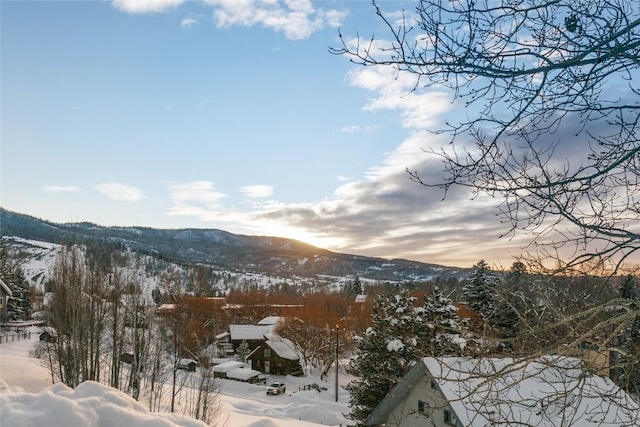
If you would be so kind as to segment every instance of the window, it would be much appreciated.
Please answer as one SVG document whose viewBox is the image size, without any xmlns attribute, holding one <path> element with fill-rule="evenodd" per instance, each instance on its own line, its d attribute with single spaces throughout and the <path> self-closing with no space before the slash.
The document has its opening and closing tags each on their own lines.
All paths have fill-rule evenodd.
<svg viewBox="0 0 640 427">
<path fill-rule="evenodd" d="M 264 357 L 266 358 L 270 358 L 271 356 L 271 349 L 269 348 L 265 348 L 264 351 Z"/>
<path fill-rule="evenodd" d="M 0 297 L 0 307 L 4 306 L 3 305 L 3 297 Z"/>
<path fill-rule="evenodd" d="M 428 417 L 429 415 L 429 404 L 426 402 L 418 400 L 418 411 L 419 413 Z"/>
<path fill-rule="evenodd" d="M 457 420 L 454 413 L 450 410 L 445 408 L 444 413 L 444 419 L 445 423 L 452 425 L 457 425 Z"/>
</svg>

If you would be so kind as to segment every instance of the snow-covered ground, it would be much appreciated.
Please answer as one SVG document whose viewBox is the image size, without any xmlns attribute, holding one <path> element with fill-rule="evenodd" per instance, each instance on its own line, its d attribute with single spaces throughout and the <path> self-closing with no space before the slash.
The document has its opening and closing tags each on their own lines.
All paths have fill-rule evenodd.
<svg viewBox="0 0 640 427">
<path fill-rule="evenodd" d="M 124 393 L 101 384 L 90 381 L 72 390 L 61 384 L 52 385 L 49 372 L 28 354 L 37 340 L 38 334 L 34 333 L 30 339 L 0 344 L 0 425 L 4 427 L 46 425 L 50 427 L 66 427 L 131 425 L 148 426 L 199 426 L 203 424 L 176 414 L 153 413 Z M 227 380 L 220 380 L 221 386 L 220 397 L 222 405 L 222 413 L 218 425 L 230 427 L 295 427 L 344 426 L 352 424 L 342 415 L 348 412 L 348 395 L 340 386 L 338 403 L 335 399 L 333 384 L 321 382 L 317 379 L 272 376 L 270 379 L 286 382 L 287 392 L 280 395 L 266 395 L 264 386 L 243 383 Z M 315 383 L 329 390 L 320 392 L 316 390 L 300 390 L 303 385 Z M 348 382 L 344 377 L 342 383 Z"/>
</svg>

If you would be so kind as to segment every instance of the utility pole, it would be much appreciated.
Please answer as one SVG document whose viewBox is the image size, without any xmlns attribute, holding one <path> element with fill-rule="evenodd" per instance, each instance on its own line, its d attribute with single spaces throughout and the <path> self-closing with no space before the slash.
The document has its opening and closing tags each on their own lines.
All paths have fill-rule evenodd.
<svg viewBox="0 0 640 427">
<path fill-rule="evenodd" d="M 339 401 L 338 400 L 338 379 L 339 357 L 339 328 L 337 324 L 336 326 L 336 349 L 335 370 L 335 402 Z"/>
</svg>

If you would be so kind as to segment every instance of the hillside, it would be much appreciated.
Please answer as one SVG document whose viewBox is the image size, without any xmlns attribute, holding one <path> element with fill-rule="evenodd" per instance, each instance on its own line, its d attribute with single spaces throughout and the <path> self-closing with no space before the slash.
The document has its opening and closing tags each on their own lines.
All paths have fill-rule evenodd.
<svg viewBox="0 0 640 427">
<path fill-rule="evenodd" d="M 1 235 L 58 244 L 69 242 L 85 243 L 89 241 L 104 240 L 119 244 L 136 252 L 182 264 L 204 264 L 224 270 L 272 275 L 293 275 L 307 277 L 326 275 L 343 277 L 356 275 L 373 280 L 403 281 L 407 280 L 422 281 L 440 277 L 444 278 L 457 277 L 465 273 L 463 269 L 400 259 L 391 260 L 338 253 L 319 248 L 296 240 L 274 237 L 238 235 L 215 229 L 157 229 L 145 227 L 106 227 L 84 222 L 78 223 L 57 224 L 0 208 L 0 231 Z"/>
</svg>

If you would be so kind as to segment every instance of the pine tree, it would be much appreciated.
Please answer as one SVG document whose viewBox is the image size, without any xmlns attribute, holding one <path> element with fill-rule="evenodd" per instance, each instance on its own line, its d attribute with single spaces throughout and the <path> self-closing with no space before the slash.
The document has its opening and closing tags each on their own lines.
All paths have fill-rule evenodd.
<svg viewBox="0 0 640 427">
<path fill-rule="evenodd" d="M 355 298 L 363 293 L 363 289 L 362 284 L 358 276 L 356 275 L 353 281 L 348 283 L 345 288 L 345 290 L 348 296 L 352 298 Z"/>
<path fill-rule="evenodd" d="M 522 303 L 525 298 L 521 290 L 525 283 L 527 273 L 525 264 L 517 260 L 512 265 L 500 287 L 499 296 L 495 302 L 495 307 L 490 319 L 490 324 L 499 337 L 504 338 L 513 338 L 518 334 L 520 320 L 518 310 L 523 311 Z"/>
<path fill-rule="evenodd" d="M 638 289 L 637 283 L 635 277 L 632 275 L 626 275 L 620 287 L 619 292 L 621 298 L 630 299 L 634 300 L 635 299 L 640 299 L 640 292 Z"/>
<path fill-rule="evenodd" d="M 483 259 L 474 266 L 466 285 L 463 288 L 463 295 L 469 307 L 478 313 L 486 320 L 493 314 L 496 293 L 495 288 L 499 281 L 497 276 L 492 271 L 487 263 Z"/>
<path fill-rule="evenodd" d="M 462 350 L 460 344 L 462 341 L 461 337 L 463 325 L 457 314 L 458 308 L 454 306 L 452 300 L 443 294 L 441 290 L 436 287 L 432 295 L 425 296 L 423 307 L 423 311 L 420 315 L 417 321 L 423 320 L 424 321 L 420 326 L 422 330 L 426 325 L 426 330 L 425 335 L 421 334 L 421 336 L 428 336 L 429 346 L 428 353 L 423 356 L 432 356 L 455 355 L 460 354 Z"/>
<path fill-rule="evenodd" d="M 439 292 L 426 299 L 422 306 L 416 306 L 416 298 L 411 296 L 408 291 L 404 290 L 396 295 L 379 297 L 374 301 L 372 325 L 357 341 L 356 354 L 346 370 L 356 378 L 345 387 L 351 394 L 350 405 L 351 409 L 350 418 L 362 423 L 370 413 L 391 389 L 419 358 L 431 355 L 440 355 L 459 352 L 454 342 L 460 330 L 460 324 L 451 301 Z"/>
<path fill-rule="evenodd" d="M 244 339 L 235 351 L 242 362 L 245 362 L 247 357 L 251 351 L 248 344 Z"/>
<path fill-rule="evenodd" d="M 31 314 L 29 285 L 24 276 L 21 265 L 18 259 L 12 254 L 4 240 L 0 240 L 0 277 L 12 292 L 12 296 L 8 299 L 7 306 L 7 316 L 9 320 L 25 320 L 29 318 Z"/>
</svg>

